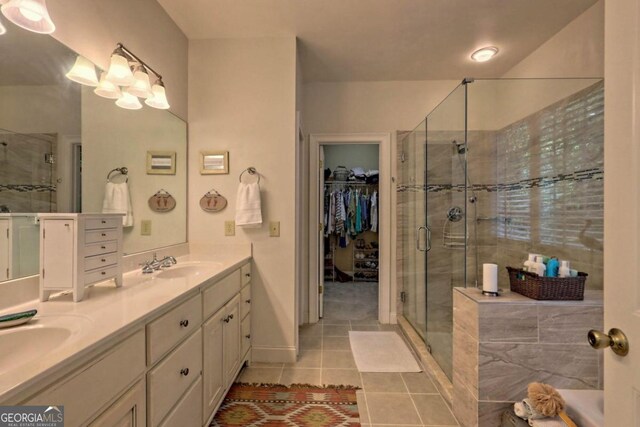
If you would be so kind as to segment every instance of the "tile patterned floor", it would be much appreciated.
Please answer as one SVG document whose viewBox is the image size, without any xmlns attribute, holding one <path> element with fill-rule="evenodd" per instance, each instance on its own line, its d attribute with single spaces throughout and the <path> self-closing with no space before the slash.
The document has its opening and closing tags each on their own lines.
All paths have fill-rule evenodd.
<svg viewBox="0 0 640 427">
<path fill-rule="evenodd" d="M 319 385 L 351 385 L 361 387 L 357 394 L 361 422 L 364 427 L 383 426 L 458 426 L 454 416 L 426 373 L 361 373 L 357 370 L 349 343 L 348 334 L 350 330 L 398 330 L 396 325 L 381 325 L 373 318 L 359 318 L 355 320 L 344 320 L 344 316 L 337 316 L 333 320 L 325 318 L 316 324 L 300 327 L 300 353 L 298 361 L 293 364 L 276 364 L 254 363 L 242 371 L 238 381 L 290 384 L 295 383 L 305 383 Z"/>
</svg>

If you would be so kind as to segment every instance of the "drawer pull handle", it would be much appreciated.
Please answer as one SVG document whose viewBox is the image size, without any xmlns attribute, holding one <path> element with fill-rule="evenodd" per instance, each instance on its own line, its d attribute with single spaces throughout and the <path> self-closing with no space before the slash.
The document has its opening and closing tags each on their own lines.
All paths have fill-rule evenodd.
<svg viewBox="0 0 640 427">
<path fill-rule="evenodd" d="M 104 259 L 101 259 L 101 262 L 104 262 L 102 263 L 106 262 L 106 259 L 102 258 Z"/>
<path fill-rule="evenodd" d="M 252 337 L 250 336 L 252 335 L 249 334 L 245 335 L 246 340 L 247 339 L 250 339 Z"/>
<path fill-rule="evenodd" d="M 245 273 L 246 278 L 247 277 L 251 277 L 251 274 L 249 273 Z"/>
<path fill-rule="evenodd" d="M 181 375 L 187 377 L 189 373 L 189 369 L 187 368 L 183 368 L 180 372 Z"/>
<path fill-rule="evenodd" d="M 102 238 L 103 237 L 106 237 L 106 233 L 101 233 Z"/>
<path fill-rule="evenodd" d="M 222 320 L 226 323 L 229 323 L 232 318 L 233 320 L 233 314 L 232 314 L 230 315 L 229 315 Z"/>
<path fill-rule="evenodd" d="M 248 299 L 244 301 L 248 304 L 252 303 L 251 302 L 251 299 Z"/>
<path fill-rule="evenodd" d="M 228 319 L 233 319 L 234 317 L 234 315 L 232 314 L 228 316 L 230 318 Z"/>
<path fill-rule="evenodd" d="M 106 221 L 104 220 L 101 221 L 102 224 L 106 224 Z"/>
<path fill-rule="evenodd" d="M 186 320 L 181 320 L 180 322 L 180 326 L 184 327 L 186 328 L 189 324 L 189 323 L 188 319 L 184 319 Z"/>
<path fill-rule="evenodd" d="M 106 249 L 106 246 L 101 246 L 101 249 Z"/>
<path fill-rule="evenodd" d="M 103 271 L 102 270 L 101 275 L 106 275 L 106 273 L 107 272 Z"/>
</svg>

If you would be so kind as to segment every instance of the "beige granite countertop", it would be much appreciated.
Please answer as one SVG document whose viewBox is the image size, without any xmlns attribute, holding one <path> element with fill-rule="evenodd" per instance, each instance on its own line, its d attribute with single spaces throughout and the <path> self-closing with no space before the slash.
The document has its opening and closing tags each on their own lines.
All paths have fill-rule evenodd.
<svg viewBox="0 0 640 427">
<path fill-rule="evenodd" d="M 123 287 L 116 289 L 112 282 L 88 288 L 83 301 L 74 303 L 70 294 L 53 298 L 45 303 L 35 300 L 1 310 L 0 315 L 34 309 L 38 309 L 38 315 L 26 326 L 65 320 L 77 324 L 74 328 L 73 336 L 62 345 L 13 369 L 4 370 L 0 366 L 0 402 L 6 402 L 29 387 L 93 353 L 111 341 L 137 329 L 169 307 L 198 293 L 202 287 L 234 270 L 251 258 L 250 250 L 241 250 L 237 248 L 208 254 L 191 254 L 179 257 L 177 266 L 202 263 L 202 271 L 188 277 L 174 278 L 159 278 L 157 273 L 144 275 L 138 270 L 124 274 Z M 0 331 L 0 337 L 19 327 Z"/>
<path fill-rule="evenodd" d="M 584 301 L 540 301 L 529 298 L 509 290 L 502 290 L 499 297 L 487 296 L 483 295 L 481 289 L 470 287 L 471 288 L 455 287 L 454 291 L 462 294 L 471 299 L 477 303 L 485 304 L 498 304 L 502 303 L 517 304 L 559 305 L 603 306 L 603 290 L 585 290 Z"/>
</svg>

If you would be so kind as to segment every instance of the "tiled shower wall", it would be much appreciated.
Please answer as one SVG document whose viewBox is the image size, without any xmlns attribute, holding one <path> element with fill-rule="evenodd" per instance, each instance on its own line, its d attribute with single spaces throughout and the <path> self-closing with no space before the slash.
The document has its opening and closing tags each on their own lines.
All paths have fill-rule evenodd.
<svg viewBox="0 0 640 427">
<path fill-rule="evenodd" d="M 45 163 L 45 154 L 51 153 L 56 156 L 56 136 L 51 134 L 28 134 L 0 133 L 0 205 L 5 205 L 13 212 L 26 212 L 33 213 L 57 211 L 56 194 L 56 186 L 53 180 L 56 175 L 56 164 Z"/>
</svg>

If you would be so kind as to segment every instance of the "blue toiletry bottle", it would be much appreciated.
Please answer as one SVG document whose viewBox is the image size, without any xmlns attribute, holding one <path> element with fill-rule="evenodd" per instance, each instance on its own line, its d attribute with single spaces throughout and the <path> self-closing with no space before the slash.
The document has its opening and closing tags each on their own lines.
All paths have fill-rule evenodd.
<svg viewBox="0 0 640 427">
<path fill-rule="evenodd" d="M 548 277 L 558 277 L 559 266 L 559 262 L 557 258 L 554 257 L 549 260 L 547 264 L 546 274 L 544 274 Z"/>
</svg>

